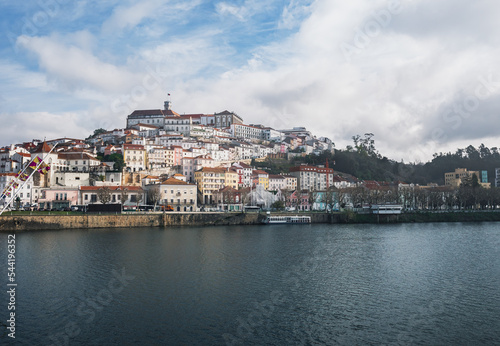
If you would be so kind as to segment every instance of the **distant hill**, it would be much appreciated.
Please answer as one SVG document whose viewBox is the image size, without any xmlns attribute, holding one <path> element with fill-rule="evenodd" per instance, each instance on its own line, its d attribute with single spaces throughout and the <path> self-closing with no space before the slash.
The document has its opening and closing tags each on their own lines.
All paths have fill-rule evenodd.
<svg viewBox="0 0 500 346">
<path fill-rule="evenodd" d="M 431 183 L 444 184 L 444 173 L 452 172 L 457 168 L 465 168 L 476 171 L 486 170 L 488 174 L 488 181 L 494 184 L 495 174 L 495 168 L 500 168 L 500 153 L 496 147 L 488 148 L 482 144 L 477 149 L 471 145 L 464 149 L 459 149 L 454 153 L 445 153 L 433 154 L 434 158 L 429 162 L 423 164 L 405 163 L 392 160 L 374 151 L 370 154 L 364 151 L 351 148 L 343 150 L 336 150 L 332 153 L 326 151 L 318 155 L 307 155 L 303 157 L 296 157 L 289 161 L 285 160 L 268 160 L 259 164 L 260 167 L 266 168 L 272 173 L 288 172 L 288 168 L 303 163 L 315 165 L 325 165 L 327 161 L 330 167 L 336 171 L 349 174 L 363 180 L 392 181 L 399 181 L 424 185 Z"/>
</svg>

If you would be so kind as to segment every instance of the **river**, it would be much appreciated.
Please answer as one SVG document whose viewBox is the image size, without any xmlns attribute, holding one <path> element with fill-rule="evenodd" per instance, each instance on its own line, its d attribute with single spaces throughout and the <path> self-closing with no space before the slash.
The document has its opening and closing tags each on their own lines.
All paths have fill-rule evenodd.
<svg viewBox="0 0 500 346">
<path fill-rule="evenodd" d="M 437 223 L 433 224 L 359 225 L 287 225 L 74 230 L 16 233 L 15 345 L 361 345 L 391 344 L 396 345 L 487 345 L 500 344 L 500 223 Z M 3 292 L 7 291 L 7 234 L 0 234 L 0 255 Z M 1 343 L 11 340 L 6 331 L 9 296 L 5 293 L 1 296 L 0 315 L 3 326 L 0 332 Z"/>
</svg>

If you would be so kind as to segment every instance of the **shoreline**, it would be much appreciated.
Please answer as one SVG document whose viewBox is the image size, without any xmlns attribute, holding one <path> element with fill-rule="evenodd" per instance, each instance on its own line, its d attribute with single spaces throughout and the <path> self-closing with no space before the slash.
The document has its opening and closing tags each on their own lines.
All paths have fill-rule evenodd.
<svg viewBox="0 0 500 346">
<path fill-rule="evenodd" d="M 167 213 L 115 214 L 43 215 L 38 214 L 32 215 L 23 214 L 13 215 L 0 215 L 0 232 L 18 232 L 38 230 L 58 230 L 76 228 L 85 229 L 106 228 L 190 226 L 239 225 L 253 225 L 262 224 L 262 220 L 266 217 L 266 213 L 238 213 L 230 212 L 180 213 L 171 212 Z M 500 222 L 500 211 L 457 211 L 455 212 L 419 212 L 390 215 L 359 214 L 352 212 L 324 213 L 272 213 L 272 215 L 298 215 L 311 216 L 311 223 L 336 224 L 364 224 L 414 223 L 449 222 Z"/>
</svg>

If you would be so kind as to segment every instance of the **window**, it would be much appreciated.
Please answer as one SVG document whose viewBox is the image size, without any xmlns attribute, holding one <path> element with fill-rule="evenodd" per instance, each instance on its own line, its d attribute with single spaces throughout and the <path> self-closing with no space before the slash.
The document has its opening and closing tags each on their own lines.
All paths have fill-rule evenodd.
<svg viewBox="0 0 500 346">
<path fill-rule="evenodd" d="M 87 201 L 88 199 L 88 194 L 85 194 L 84 196 L 84 200 Z"/>
</svg>

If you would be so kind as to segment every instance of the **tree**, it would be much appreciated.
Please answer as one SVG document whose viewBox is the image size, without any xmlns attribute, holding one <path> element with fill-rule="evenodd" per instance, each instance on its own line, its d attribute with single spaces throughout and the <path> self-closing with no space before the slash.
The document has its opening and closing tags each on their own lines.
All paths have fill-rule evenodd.
<svg viewBox="0 0 500 346">
<path fill-rule="evenodd" d="M 159 202 L 161 198 L 160 187 L 159 185 L 156 185 L 154 186 L 148 190 L 148 196 L 149 204 L 153 204 L 156 210 L 156 206 L 158 202 Z"/>
<path fill-rule="evenodd" d="M 275 202 L 271 204 L 271 208 L 279 210 L 283 210 L 285 206 L 283 202 L 284 201 L 278 200 L 276 201 Z"/>
<path fill-rule="evenodd" d="M 309 190 L 308 193 L 308 201 L 310 206 L 310 210 L 313 210 L 314 206 L 314 205 L 317 201 L 318 197 L 319 194 L 317 190 Z"/>
<path fill-rule="evenodd" d="M 322 202 L 325 203 L 325 209 L 326 211 L 331 210 L 333 210 L 334 202 L 334 191 L 335 187 L 331 187 L 327 189 L 326 190 L 322 196 Z"/>
<path fill-rule="evenodd" d="M 141 189 L 137 192 L 136 197 L 136 204 L 138 207 L 141 202 L 142 202 L 143 198 L 143 190 Z"/>
<path fill-rule="evenodd" d="M 338 202 L 339 210 L 345 208 L 349 198 L 349 193 L 350 189 L 346 189 L 337 188 L 335 189 L 336 199 L 337 204 Z"/>
<path fill-rule="evenodd" d="M 284 189 L 280 191 L 283 199 L 284 205 L 287 207 L 289 207 L 291 203 L 290 201 L 290 197 L 292 194 L 294 192 L 288 189 Z"/>
<path fill-rule="evenodd" d="M 111 198 L 111 190 L 106 186 L 105 186 L 98 189 L 97 194 L 99 200 L 102 204 L 106 204 L 110 202 Z"/>
<path fill-rule="evenodd" d="M 127 188 L 123 188 L 120 193 L 120 200 L 122 205 L 127 201 L 128 197 L 128 192 Z"/>
<path fill-rule="evenodd" d="M 114 153 L 110 155 L 108 155 L 104 157 L 105 161 L 109 161 L 114 162 L 113 169 L 117 171 L 122 171 L 125 166 L 125 163 L 122 154 Z"/>
<path fill-rule="evenodd" d="M 100 129 L 95 129 L 93 133 L 93 134 L 86 138 L 87 139 L 93 138 L 103 133 L 105 133 L 108 131 L 102 128 L 98 128 Z"/>
<path fill-rule="evenodd" d="M 19 196 L 18 195 L 15 199 L 14 204 L 14 208 L 17 210 L 19 210 L 21 205 L 21 200 Z"/>
</svg>

